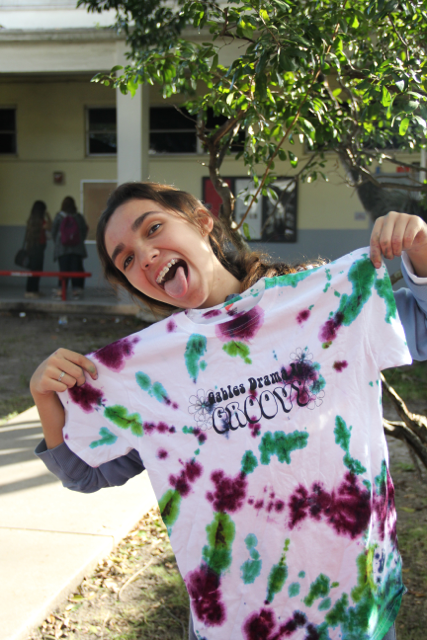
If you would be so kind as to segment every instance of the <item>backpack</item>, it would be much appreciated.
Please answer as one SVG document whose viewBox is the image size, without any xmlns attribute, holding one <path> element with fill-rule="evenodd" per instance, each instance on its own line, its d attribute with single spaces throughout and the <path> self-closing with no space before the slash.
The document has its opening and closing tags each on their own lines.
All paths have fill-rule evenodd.
<svg viewBox="0 0 427 640">
<path fill-rule="evenodd" d="M 75 246 L 80 243 L 80 232 L 76 216 L 72 215 L 66 215 L 63 219 L 60 226 L 60 236 L 61 244 L 66 247 Z"/>
</svg>

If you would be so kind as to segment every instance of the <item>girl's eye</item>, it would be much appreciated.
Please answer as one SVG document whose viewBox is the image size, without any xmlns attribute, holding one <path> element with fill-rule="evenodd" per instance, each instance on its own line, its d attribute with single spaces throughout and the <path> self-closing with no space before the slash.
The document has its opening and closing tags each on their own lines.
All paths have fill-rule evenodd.
<svg viewBox="0 0 427 640">
<path fill-rule="evenodd" d="M 126 270 L 129 265 L 131 262 L 133 258 L 133 256 L 128 256 L 125 260 L 123 264 L 123 270 Z"/>
<path fill-rule="evenodd" d="M 148 232 L 148 235 L 150 235 L 159 229 L 161 225 L 160 223 L 156 223 L 151 227 L 150 228 Z"/>
</svg>

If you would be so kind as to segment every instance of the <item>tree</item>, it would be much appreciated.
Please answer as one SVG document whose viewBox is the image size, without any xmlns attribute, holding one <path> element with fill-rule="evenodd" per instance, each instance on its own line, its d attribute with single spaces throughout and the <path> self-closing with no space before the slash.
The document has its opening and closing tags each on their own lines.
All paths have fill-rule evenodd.
<svg viewBox="0 0 427 640">
<path fill-rule="evenodd" d="M 91 11 L 117 10 L 116 29 L 125 34 L 129 48 L 129 66 L 114 68 L 109 75 L 97 75 L 96 80 L 133 93 L 141 83 L 161 84 L 164 97 L 178 95 L 185 100 L 180 104 L 194 114 L 198 135 L 209 155 L 210 177 L 224 204 L 223 216 L 231 227 L 234 198 L 220 174 L 222 160 L 241 130 L 246 131 L 244 147 L 240 153 L 259 191 L 267 188 L 274 179 L 274 160 L 278 158 L 298 168 L 297 177 L 305 181 L 324 177 L 325 152 L 335 152 L 347 168 L 349 179 L 357 187 L 363 203 L 375 218 L 379 190 L 396 185 L 381 185 L 370 170 L 373 162 L 386 160 L 401 164 L 390 149 L 417 151 L 425 144 L 427 80 L 427 3 L 421 0 L 238 0 L 221 3 L 210 0 L 178 0 L 173 6 L 165 0 L 78 0 Z M 212 132 L 206 129 L 206 115 L 209 109 L 226 120 Z M 312 151 L 309 161 L 301 167 L 297 155 L 298 141 Z M 233 62 L 228 67 L 220 63 L 221 55 L 230 47 L 235 53 Z M 422 180 L 414 183 L 410 190 L 426 193 L 425 172 Z M 258 166 L 266 167 L 262 176 L 258 175 Z M 410 167 L 419 171 L 420 167 L 414 162 Z"/>
<path fill-rule="evenodd" d="M 235 198 L 220 174 L 222 161 L 241 131 L 245 132 L 244 146 L 237 158 L 242 158 L 258 190 L 248 203 L 247 214 L 254 199 L 261 193 L 277 197 L 272 189 L 276 157 L 298 169 L 294 178 L 309 181 L 324 177 L 325 152 L 336 153 L 347 170 L 349 181 L 355 186 L 365 207 L 374 218 L 394 208 L 426 216 L 425 204 L 412 198 L 412 192 L 427 193 L 427 168 L 416 162 L 406 165 L 422 176 L 412 184 L 396 190 L 394 184 L 381 184 L 371 170 L 373 163 L 385 161 L 402 164 L 393 150 L 416 152 L 425 147 L 427 108 L 427 2 L 420 0 L 234 0 L 219 3 L 214 0 L 179 0 L 173 5 L 167 0 L 78 0 L 91 11 L 117 10 L 116 29 L 125 34 L 129 49 L 129 64 L 95 76 L 96 81 L 134 93 L 141 83 L 160 84 L 164 97 L 180 96 L 180 104 L 193 114 L 198 136 L 208 153 L 210 177 L 223 202 L 222 216 L 237 247 L 244 241 L 232 219 Z M 388 425 L 388 430 L 405 438 L 427 468 L 427 450 L 426 425 L 421 421 L 418 432 L 411 419 L 403 425 Z M 206 117 L 209 109 L 225 121 L 213 130 L 207 130 Z M 312 152 L 301 167 L 297 151 L 306 147 Z M 220 63 L 227 48 L 233 50 L 232 61 L 228 66 Z M 402 192 L 402 188 L 410 190 L 409 200 Z M 238 226 L 247 231 L 243 218 Z"/>
</svg>

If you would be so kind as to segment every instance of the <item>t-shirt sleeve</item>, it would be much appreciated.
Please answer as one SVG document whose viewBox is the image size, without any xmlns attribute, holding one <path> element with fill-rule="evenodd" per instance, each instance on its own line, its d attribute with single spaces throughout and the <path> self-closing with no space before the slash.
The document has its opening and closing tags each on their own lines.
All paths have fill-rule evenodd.
<svg viewBox="0 0 427 640">
<path fill-rule="evenodd" d="M 401 321 L 398 314 L 394 294 L 386 267 L 383 264 L 380 269 L 375 270 L 371 296 L 365 306 L 365 325 L 366 339 L 374 359 L 380 370 L 412 363 L 412 360 Z"/>
<path fill-rule="evenodd" d="M 93 468 L 128 453 L 135 447 L 130 441 L 129 434 L 142 430 L 141 418 L 138 413 L 133 413 L 126 408 L 123 403 L 127 404 L 127 390 L 122 381 L 123 376 L 112 372 L 107 372 L 97 362 L 99 377 L 95 382 L 91 380 L 79 387 L 74 387 L 58 394 L 65 410 L 65 424 L 63 430 L 64 441 L 73 452 Z"/>
</svg>

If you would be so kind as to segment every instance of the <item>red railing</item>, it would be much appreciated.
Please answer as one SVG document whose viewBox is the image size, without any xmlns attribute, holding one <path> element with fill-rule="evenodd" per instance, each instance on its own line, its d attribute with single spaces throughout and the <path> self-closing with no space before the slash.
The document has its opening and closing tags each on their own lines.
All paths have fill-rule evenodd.
<svg viewBox="0 0 427 640">
<path fill-rule="evenodd" d="M 0 272 L 0 276 L 30 277 L 57 277 L 61 283 L 61 297 L 64 302 L 66 299 L 66 279 L 71 278 L 86 278 L 91 277 L 92 274 L 88 272 L 70 272 L 48 271 L 32 271 L 4 270 Z"/>
</svg>

